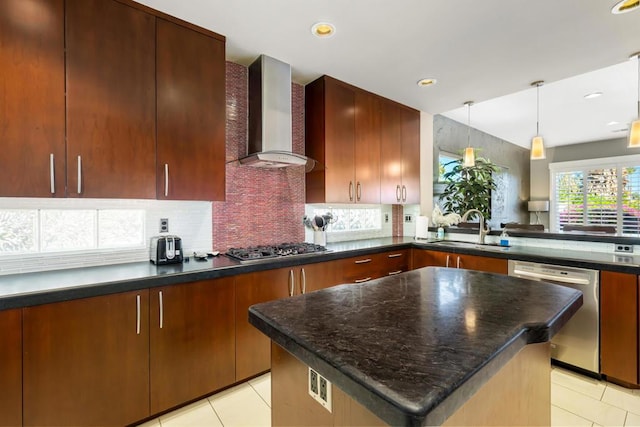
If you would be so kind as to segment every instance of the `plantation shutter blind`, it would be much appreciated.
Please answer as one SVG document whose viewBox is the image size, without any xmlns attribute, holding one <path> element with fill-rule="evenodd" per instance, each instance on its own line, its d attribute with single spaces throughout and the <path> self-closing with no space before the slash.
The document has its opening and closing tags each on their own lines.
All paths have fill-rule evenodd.
<svg viewBox="0 0 640 427">
<path fill-rule="evenodd" d="M 617 169 L 615 168 L 601 168 L 588 170 L 586 177 L 586 210 L 585 225 L 600 225 L 617 226 L 618 208 L 618 182 Z"/>
<path fill-rule="evenodd" d="M 561 230 L 565 224 L 584 224 L 584 190 L 583 174 L 580 170 L 571 172 L 559 172 L 555 174 L 555 192 L 554 196 L 555 206 L 555 218 L 551 219 L 555 222 L 555 230 Z"/>
</svg>

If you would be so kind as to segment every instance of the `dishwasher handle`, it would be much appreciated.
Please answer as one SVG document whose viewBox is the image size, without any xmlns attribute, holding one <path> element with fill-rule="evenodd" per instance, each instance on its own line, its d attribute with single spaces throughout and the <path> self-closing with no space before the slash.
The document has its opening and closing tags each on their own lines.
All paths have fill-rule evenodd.
<svg viewBox="0 0 640 427">
<path fill-rule="evenodd" d="M 542 280 L 557 283 L 564 284 L 585 285 L 589 285 L 590 281 L 584 278 L 568 277 L 562 277 L 554 275 L 550 275 L 542 273 L 538 273 L 527 271 L 519 270 L 516 268 L 513 272 L 513 276 L 524 278 L 528 278 L 536 280 Z"/>
</svg>

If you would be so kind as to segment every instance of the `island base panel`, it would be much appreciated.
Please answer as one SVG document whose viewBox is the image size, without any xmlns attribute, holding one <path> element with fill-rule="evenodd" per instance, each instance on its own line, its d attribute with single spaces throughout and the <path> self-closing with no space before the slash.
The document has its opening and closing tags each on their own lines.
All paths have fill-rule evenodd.
<svg viewBox="0 0 640 427">
<path fill-rule="evenodd" d="M 280 346 L 272 342 L 271 358 L 272 426 L 368 426 L 373 427 L 386 426 L 387 424 L 332 384 L 332 413 L 325 409 L 308 394 L 308 367 Z"/>
<path fill-rule="evenodd" d="M 527 345 L 450 417 L 445 421 L 444 426 L 539 425 L 550 425 L 550 348 L 549 343 Z M 314 400 L 307 392 L 308 367 L 277 344 L 272 343 L 272 369 L 271 373 L 272 395 L 272 426 L 296 425 L 301 426 L 384 426 L 386 423 L 334 385 L 332 391 L 332 414 Z"/>
</svg>

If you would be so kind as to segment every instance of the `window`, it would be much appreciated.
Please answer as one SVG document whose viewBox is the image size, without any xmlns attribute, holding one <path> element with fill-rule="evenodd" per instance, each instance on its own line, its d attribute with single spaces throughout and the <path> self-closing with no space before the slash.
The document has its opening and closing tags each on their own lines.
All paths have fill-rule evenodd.
<svg viewBox="0 0 640 427">
<path fill-rule="evenodd" d="M 0 256 L 5 255 L 32 253 L 44 253 L 113 248 L 135 248 L 144 247 L 145 211 L 140 209 L 0 209 Z"/>
<path fill-rule="evenodd" d="M 438 166 L 439 166 L 438 182 L 445 182 L 444 177 L 445 173 L 451 172 L 455 166 L 454 161 L 459 160 L 461 156 L 441 151 L 439 154 Z"/>
<path fill-rule="evenodd" d="M 331 208 L 331 213 L 333 214 L 334 220 L 327 229 L 328 232 L 345 232 L 354 231 L 377 230 L 381 229 L 381 210 L 378 208 L 365 208 L 349 209 Z M 326 214 L 327 210 L 319 209 L 314 209 L 314 215 L 321 215 Z"/>
<path fill-rule="evenodd" d="M 565 224 L 594 225 L 607 225 L 616 227 L 617 234 L 640 235 L 640 156 L 626 156 L 619 158 L 612 158 L 550 164 L 552 192 L 552 199 L 550 227 L 552 231 L 561 231 Z"/>
</svg>

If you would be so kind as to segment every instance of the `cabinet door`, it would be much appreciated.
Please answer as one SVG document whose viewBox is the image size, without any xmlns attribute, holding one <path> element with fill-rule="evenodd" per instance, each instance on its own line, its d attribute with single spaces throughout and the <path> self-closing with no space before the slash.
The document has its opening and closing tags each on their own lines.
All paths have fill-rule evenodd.
<svg viewBox="0 0 640 427">
<path fill-rule="evenodd" d="M 356 187 L 356 203 L 363 203 L 380 204 L 380 198 L 380 99 L 375 95 L 360 91 L 355 93 L 355 155 L 354 159 Z"/>
<path fill-rule="evenodd" d="M 158 18 L 157 25 L 157 163 L 156 174 L 158 199 L 190 200 L 225 200 L 225 126 L 226 114 L 225 91 L 225 42 Z"/>
<path fill-rule="evenodd" d="M 504 274 L 508 274 L 508 261 L 505 259 L 501 259 L 488 257 L 469 255 L 455 255 L 456 259 L 456 265 L 460 268 L 488 272 Z M 458 256 L 460 260 L 458 263 Z"/>
<path fill-rule="evenodd" d="M 339 84 L 328 81 L 326 87 L 326 107 L 325 129 L 326 171 L 325 184 L 326 202 L 343 203 L 354 203 L 356 199 L 356 187 L 354 166 L 355 162 L 355 94 L 353 90 Z"/>
<path fill-rule="evenodd" d="M 633 384 L 638 384 L 638 279 L 636 275 L 606 271 L 602 271 L 600 277 L 601 281 L 600 285 L 601 353 L 601 370 L 604 375 Z"/>
<path fill-rule="evenodd" d="M 435 266 L 455 267 L 455 255 L 443 252 L 428 250 L 421 250 L 413 249 L 412 254 L 411 268 L 416 269 L 424 267 Z"/>
<path fill-rule="evenodd" d="M 155 198 L 155 17 L 118 2 L 101 0 L 66 0 L 67 129 L 67 178 L 69 196 L 98 197 Z"/>
<path fill-rule="evenodd" d="M 342 272 L 340 267 L 341 265 L 339 261 L 330 261 L 320 263 L 304 265 L 298 269 L 299 274 L 299 278 L 297 281 L 297 293 L 306 293 L 336 285 L 342 283 Z"/>
<path fill-rule="evenodd" d="M 23 309 L 23 346 L 24 426 L 96 425 L 126 425 L 149 416 L 149 367 L 148 290 L 111 295 L 37 306 Z"/>
<path fill-rule="evenodd" d="M 0 3 L 0 74 L 0 140 L 2 144 L 2 154 L 0 158 L 0 168 L 4 176 L 0 181 L 0 197 L 15 196 L 26 197 L 65 196 L 65 158 L 64 31 L 63 0 L 5 0 Z"/>
<path fill-rule="evenodd" d="M 292 269 L 282 268 L 236 276 L 235 280 L 236 294 L 236 382 L 248 378 L 270 369 L 270 339 L 248 322 L 248 308 L 254 304 L 288 297 L 295 284 L 291 283 Z"/>
<path fill-rule="evenodd" d="M 22 317 L 21 310 L 14 310 L 0 311 L 0 426 L 17 426 L 22 425 Z"/>
<path fill-rule="evenodd" d="M 420 204 L 420 112 L 406 108 L 402 108 L 402 203 L 409 204 Z"/>
<path fill-rule="evenodd" d="M 203 281 L 154 289 L 150 289 L 150 391 L 151 413 L 157 413 L 212 392 L 235 382 L 235 365 L 234 292 L 233 277 Z"/>
<path fill-rule="evenodd" d="M 381 164 L 381 204 L 400 204 L 402 200 L 402 163 L 403 159 L 402 154 L 402 108 L 390 101 L 383 101 L 381 106 L 382 110 L 381 119 L 381 148 L 380 152 Z"/>
</svg>

